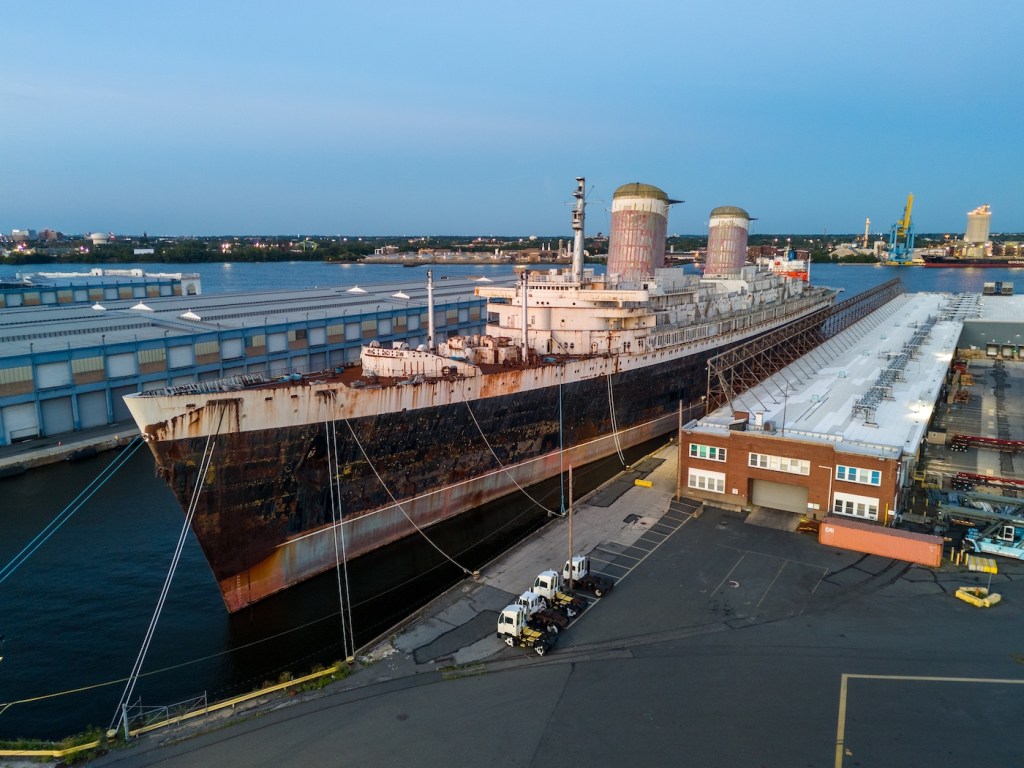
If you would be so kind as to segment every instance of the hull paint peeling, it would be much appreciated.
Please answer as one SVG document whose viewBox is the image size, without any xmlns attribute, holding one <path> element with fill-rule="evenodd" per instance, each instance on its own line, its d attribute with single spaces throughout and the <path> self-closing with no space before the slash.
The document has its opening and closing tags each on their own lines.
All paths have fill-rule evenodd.
<svg viewBox="0 0 1024 768">
<path fill-rule="evenodd" d="M 374 340 L 361 349 L 360 366 L 266 382 L 256 376 L 131 395 L 124 399 L 157 461 L 157 469 L 185 510 L 195 505 L 191 525 L 232 612 L 335 566 L 531 485 L 671 432 L 681 410 L 701 409 L 710 357 L 810 317 L 824 317 L 836 292 L 751 266 L 739 266 L 719 277 L 704 279 L 660 266 L 669 198 L 651 185 L 625 185 L 629 200 L 656 201 L 659 215 L 642 225 L 623 273 L 609 261 L 608 275 L 597 275 L 583 267 L 584 179 L 579 177 L 573 214 L 574 250 L 572 269 L 520 274 L 518 286 L 476 286 L 475 294 L 487 299 L 485 334 L 436 340 L 429 271 L 426 342 L 385 347 Z"/>
</svg>

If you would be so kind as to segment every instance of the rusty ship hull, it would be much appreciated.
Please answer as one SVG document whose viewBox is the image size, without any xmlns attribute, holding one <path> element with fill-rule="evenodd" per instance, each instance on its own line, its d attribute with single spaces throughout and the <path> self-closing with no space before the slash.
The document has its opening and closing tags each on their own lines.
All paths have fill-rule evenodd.
<svg viewBox="0 0 1024 768">
<path fill-rule="evenodd" d="M 425 336 L 385 346 L 375 339 L 361 348 L 360 367 L 269 382 L 215 382 L 125 396 L 126 403 L 156 459 L 158 470 L 179 500 L 218 581 L 227 609 L 233 612 L 342 563 L 506 495 L 672 431 L 682 410 L 700 405 L 711 356 L 822 312 L 833 304 L 836 292 L 744 265 L 747 213 L 733 206 L 715 210 L 729 217 L 731 237 L 718 239 L 714 275 L 702 278 L 663 268 L 667 213 L 674 200 L 652 185 L 630 183 L 615 190 L 607 273 L 599 276 L 584 266 L 585 179 L 578 176 L 572 220 L 574 240 L 571 268 L 518 275 L 517 285 L 477 285 L 473 294 L 487 299 L 485 333 L 437 338 L 432 279 L 428 270 Z"/>
<path fill-rule="evenodd" d="M 250 431 L 226 431 L 207 437 L 160 439 L 156 431 L 150 443 L 161 474 L 185 509 L 202 483 L 192 527 L 217 579 L 228 610 L 232 612 L 336 566 L 340 556 L 350 560 L 416 532 L 413 525 L 424 528 L 561 473 L 571 463 L 579 467 L 669 432 L 676 425 L 679 401 L 701 390 L 708 352 L 677 362 L 611 375 L 617 430 L 613 435 L 607 376 L 557 386 L 428 408 L 388 411 L 372 416 Z M 232 420 L 239 406 L 228 400 L 201 407 L 216 421 Z M 201 456 L 212 448 L 211 468 L 200 478 Z M 293 387 L 285 387 L 275 396 L 291 399 Z M 341 509 L 344 542 L 334 521 Z"/>
<path fill-rule="evenodd" d="M 712 355 L 820 309 L 822 302 L 808 300 L 784 317 L 765 311 L 762 322 L 738 330 L 708 334 L 709 338 L 645 354 L 601 355 L 554 360 L 549 364 L 491 369 L 478 378 L 435 379 L 409 385 L 354 388 L 329 373 L 235 391 L 154 396 L 148 393 L 125 398 L 156 460 L 158 470 L 186 511 L 196 499 L 192 527 L 219 584 L 227 610 L 233 612 L 353 558 L 564 471 L 569 464 L 580 466 L 670 432 L 677 422 L 679 408 L 698 405 L 705 389 L 706 363 Z M 210 452 L 210 467 L 200 476 L 205 452 Z"/>
</svg>

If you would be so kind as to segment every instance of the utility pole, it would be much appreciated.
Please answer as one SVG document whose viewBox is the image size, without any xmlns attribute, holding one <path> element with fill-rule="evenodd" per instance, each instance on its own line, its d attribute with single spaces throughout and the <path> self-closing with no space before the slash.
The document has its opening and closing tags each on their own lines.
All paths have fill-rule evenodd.
<svg viewBox="0 0 1024 768">
<path fill-rule="evenodd" d="M 573 475 L 572 466 L 570 463 L 568 471 L 569 498 L 568 515 L 568 556 L 569 570 L 568 589 L 571 594 L 573 587 L 573 571 L 572 567 L 573 559 L 573 530 L 572 525 L 573 503 Z"/>
</svg>

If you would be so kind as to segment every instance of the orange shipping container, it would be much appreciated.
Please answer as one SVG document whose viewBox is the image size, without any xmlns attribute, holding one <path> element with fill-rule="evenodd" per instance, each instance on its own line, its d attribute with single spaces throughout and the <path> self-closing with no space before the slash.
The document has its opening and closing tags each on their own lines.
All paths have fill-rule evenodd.
<svg viewBox="0 0 1024 768">
<path fill-rule="evenodd" d="M 831 515 L 826 517 L 819 527 L 819 543 L 894 559 L 902 560 L 938 568 L 942 562 L 943 548 L 943 539 L 938 536 L 914 533 L 846 519 Z"/>
</svg>

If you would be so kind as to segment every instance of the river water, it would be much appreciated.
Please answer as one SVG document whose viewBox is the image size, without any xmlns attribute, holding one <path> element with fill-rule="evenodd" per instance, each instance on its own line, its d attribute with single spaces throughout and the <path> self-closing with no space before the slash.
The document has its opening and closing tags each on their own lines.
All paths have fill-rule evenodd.
<svg viewBox="0 0 1024 768">
<path fill-rule="evenodd" d="M 59 738 L 85 728 L 109 725 L 154 611 L 184 516 L 165 484 L 154 476 L 152 455 L 144 447 L 134 454 L 108 453 L 86 462 L 52 465 L 0 482 L 0 568 L 8 564 L 37 533 L 71 504 L 111 462 L 125 460 L 124 466 L 21 566 L 0 585 L 0 704 L 19 701 L 0 713 L 0 739 L 19 737 Z M 189 535 L 136 690 L 144 706 L 164 706 L 205 693 L 213 700 L 250 690 L 288 670 L 298 674 L 342 657 L 337 574 L 328 573 L 230 617 L 225 611 L 214 580 L 194 538 Z M 412 609 L 456 581 L 461 574 L 423 541 L 409 541 L 384 556 L 369 555 L 351 564 L 349 571 L 357 643 L 375 638 Z M 263 264 L 137 265 L 150 272 L 199 271 L 206 293 L 385 283 L 425 278 L 425 269 L 383 265 L 338 265 L 300 262 Z M 431 533 L 440 546 L 469 568 L 477 567 L 544 523 L 548 516 L 524 496 L 514 496 Z M 910 291 L 980 291 L 985 281 L 1014 281 L 1015 270 L 941 269 L 817 265 L 811 268 L 813 282 L 841 288 L 848 297 L 899 276 Z M 597 485 L 620 466 L 612 459 L 578 476 L 577 494 Z M 434 266 L 434 275 L 512 274 L 507 266 Z M 533 493 L 546 507 L 559 508 L 561 489 L 555 480 Z M 53 266 L 0 268 L 0 280 L 17 272 L 58 271 Z M 61 269 L 83 272 L 99 264 Z"/>
</svg>

